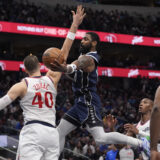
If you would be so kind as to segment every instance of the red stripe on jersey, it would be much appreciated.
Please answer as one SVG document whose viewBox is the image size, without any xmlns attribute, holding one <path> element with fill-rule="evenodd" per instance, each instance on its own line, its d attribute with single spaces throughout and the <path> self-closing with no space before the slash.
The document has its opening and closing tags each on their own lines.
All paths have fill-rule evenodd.
<svg viewBox="0 0 160 160">
<path fill-rule="evenodd" d="M 28 83 L 27 79 L 24 79 L 25 82 L 28 88 Z"/>
<path fill-rule="evenodd" d="M 52 82 L 54 85 L 54 82 L 50 76 L 47 76 Z"/>
</svg>

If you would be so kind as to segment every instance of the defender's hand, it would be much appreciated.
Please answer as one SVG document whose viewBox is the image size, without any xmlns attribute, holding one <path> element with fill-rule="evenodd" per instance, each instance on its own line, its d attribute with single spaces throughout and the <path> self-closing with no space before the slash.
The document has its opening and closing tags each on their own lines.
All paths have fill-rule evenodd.
<svg viewBox="0 0 160 160">
<path fill-rule="evenodd" d="M 82 5 L 78 5 L 77 8 L 76 13 L 73 11 L 71 11 L 73 16 L 73 24 L 77 25 L 78 27 L 82 22 L 83 20 L 86 15 L 85 11 L 84 13 L 84 7 L 83 9 Z"/>
<path fill-rule="evenodd" d="M 132 124 L 125 124 L 124 126 L 125 130 L 129 131 L 137 135 L 139 132 L 139 130 Z"/>
<path fill-rule="evenodd" d="M 113 116 L 110 114 L 106 116 L 105 119 L 105 123 L 108 127 L 109 129 L 110 127 L 111 131 L 114 131 L 115 127 L 117 123 L 117 119 L 113 117 L 115 116 Z"/>
<path fill-rule="evenodd" d="M 65 63 L 61 64 L 56 60 L 54 62 L 50 64 L 52 66 L 50 67 L 52 71 L 63 72 L 65 72 L 63 73 L 67 72 L 67 67 Z"/>
</svg>

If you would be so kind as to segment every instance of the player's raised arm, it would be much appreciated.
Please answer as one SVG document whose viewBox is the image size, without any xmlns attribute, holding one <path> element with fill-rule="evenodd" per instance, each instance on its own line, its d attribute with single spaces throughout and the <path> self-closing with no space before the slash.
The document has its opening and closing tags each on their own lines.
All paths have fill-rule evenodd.
<svg viewBox="0 0 160 160">
<path fill-rule="evenodd" d="M 73 10 L 72 12 L 73 16 L 73 21 L 71 25 L 70 29 L 65 40 L 61 49 L 61 54 L 63 54 L 64 60 L 66 63 L 68 56 L 69 52 L 75 38 L 75 35 L 77 30 L 79 26 L 82 22 L 86 14 L 84 13 L 84 9 L 81 4 L 77 7 L 76 14 Z M 61 73 L 57 72 L 51 72 L 52 68 L 51 66 L 51 70 L 46 74 L 52 78 L 55 84 L 56 87 L 59 81 L 61 77 Z M 65 66 L 64 64 L 61 65 Z"/>
<path fill-rule="evenodd" d="M 153 151 L 157 151 L 157 146 L 160 133 L 160 87 L 158 87 L 155 95 L 154 104 L 151 116 L 150 128 L 151 144 L 151 152 Z"/>
<path fill-rule="evenodd" d="M 73 10 L 72 12 L 73 16 L 73 21 L 71 25 L 70 29 L 65 40 L 61 49 L 61 54 L 63 54 L 64 60 L 65 61 L 67 60 L 69 52 L 75 38 L 75 35 L 77 30 L 79 26 L 82 22 L 86 14 L 84 12 L 84 8 L 80 5 L 78 6 L 77 7 L 76 14 Z M 51 70 L 48 71 L 47 75 L 51 77 L 53 80 L 56 86 L 59 81 L 61 77 L 61 73 L 57 72 L 51 72 L 52 68 L 51 66 Z"/>
<path fill-rule="evenodd" d="M 73 21 L 72 23 L 69 31 L 63 45 L 61 49 L 62 53 L 63 55 L 64 53 L 64 60 L 66 61 L 68 57 L 69 52 L 73 42 L 74 41 L 76 32 L 79 26 L 82 22 L 86 14 L 84 11 L 84 7 L 83 9 L 82 5 L 78 5 L 80 6 L 77 6 L 76 14 L 73 10 L 72 13 L 73 17 Z"/>
</svg>

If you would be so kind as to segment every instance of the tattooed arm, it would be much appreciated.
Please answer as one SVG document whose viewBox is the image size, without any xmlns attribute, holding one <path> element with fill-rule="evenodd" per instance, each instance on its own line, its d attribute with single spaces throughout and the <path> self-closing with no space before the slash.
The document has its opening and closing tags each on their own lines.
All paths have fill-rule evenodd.
<svg viewBox="0 0 160 160">
<path fill-rule="evenodd" d="M 77 63 L 73 62 L 74 63 L 75 63 L 77 67 L 77 69 L 81 69 L 86 72 L 92 72 L 95 68 L 95 62 L 93 58 L 89 56 L 83 55 L 81 56 L 80 56 L 76 62 Z"/>
<path fill-rule="evenodd" d="M 90 56 L 83 55 L 79 57 L 78 60 L 75 61 L 68 65 L 62 64 L 61 64 L 57 61 L 55 60 L 53 64 L 52 65 L 52 70 L 55 71 L 67 73 L 69 74 L 74 72 L 76 69 L 79 70 L 81 69 L 82 70 L 85 72 L 92 72 L 95 68 L 95 63 L 94 59 Z"/>
</svg>

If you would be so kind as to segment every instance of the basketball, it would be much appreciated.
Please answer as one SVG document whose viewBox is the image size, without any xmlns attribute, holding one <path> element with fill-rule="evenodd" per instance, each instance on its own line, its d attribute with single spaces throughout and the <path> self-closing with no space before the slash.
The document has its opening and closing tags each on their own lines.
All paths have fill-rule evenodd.
<svg viewBox="0 0 160 160">
<path fill-rule="evenodd" d="M 64 61 L 64 58 L 62 54 L 60 49 L 58 48 L 49 48 L 43 53 L 42 60 L 42 61 L 47 68 L 50 68 L 50 64 L 54 62 L 56 59 L 61 65 Z"/>
</svg>

